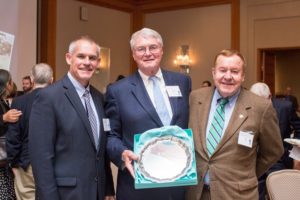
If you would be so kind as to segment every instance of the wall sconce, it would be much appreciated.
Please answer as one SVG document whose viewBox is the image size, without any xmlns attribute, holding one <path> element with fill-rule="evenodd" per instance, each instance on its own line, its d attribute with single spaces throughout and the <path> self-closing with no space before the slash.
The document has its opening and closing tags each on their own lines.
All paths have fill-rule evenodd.
<svg viewBox="0 0 300 200">
<path fill-rule="evenodd" d="M 100 72 L 105 72 L 109 71 L 110 65 L 110 48 L 102 47 L 100 47 L 100 59 L 101 59 L 100 63 L 95 72 L 97 74 L 102 73 Z"/>
<path fill-rule="evenodd" d="M 180 67 L 180 71 L 183 73 L 188 74 L 190 73 L 190 65 L 192 62 L 189 55 L 189 45 L 181 45 L 179 49 L 178 53 L 175 60 L 174 61 L 175 64 Z"/>
</svg>

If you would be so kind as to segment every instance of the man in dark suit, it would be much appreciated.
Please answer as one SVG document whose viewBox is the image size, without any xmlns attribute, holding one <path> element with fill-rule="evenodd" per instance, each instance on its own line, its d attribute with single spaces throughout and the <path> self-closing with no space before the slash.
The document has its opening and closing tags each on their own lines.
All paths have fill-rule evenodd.
<svg viewBox="0 0 300 200">
<path fill-rule="evenodd" d="M 105 107 L 106 113 L 110 120 L 111 131 L 108 135 L 108 139 L 107 148 L 109 156 L 112 161 L 118 167 L 117 200 L 180 200 L 184 198 L 184 187 L 145 189 L 138 190 L 134 189 L 134 178 L 133 161 L 137 160 L 137 156 L 132 151 L 134 134 L 141 133 L 150 129 L 157 128 L 167 125 L 177 125 L 183 128 L 187 128 L 188 122 L 188 99 L 191 88 L 191 81 L 189 77 L 185 75 L 173 72 L 162 70 L 160 64 L 163 53 L 163 44 L 161 36 L 155 31 L 151 29 L 145 28 L 133 34 L 130 43 L 134 60 L 136 61 L 138 67 L 138 71 L 132 75 L 117 82 L 108 87 L 106 95 L 106 103 Z M 155 102 L 153 81 L 150 78 L 158 79 L 158 84 L 161 90 L 162 101 L 165 105 L 164 110 L 168 119 L 159 116 L 158 108 L 158 103 Z"/>
<path fill-rule="evenodd" d="M 251 200 L 258 199 L 257 178 L 260 176 L 279 159 L 283 152 L 283 149 L 276 114 L 271 102 L 256 95 L 241 87 L 245 77 L 245 61 L 243 56 L 236 50 L 223 50 L 215 57 L 215 64 L 212 71 L 215 88 L 206 87 L 193 91 L 190 96 L 190 118 L 189 125 L 193 132 L 195 147 L 195 154 L 197 162 L 198 181 L 198 185 L 189 187 L 186 198 L 188 200 L 229 200 L 236 199 Z"/>
<path fill-rule="evenodd" d="M 66 56 L 66 61 L 70 67 L 67 75 L 60 80 L 39 92 L 33 104 L 30 118 L 29 129 L 29 150 L 34 177 L 36 182 L 38 198 L 42 200 L 101 200 L 114 199 L 114 195 L 111 172 L 109 161 L 106 156 L 106 132 L 108 129 L 105 125 L 106 118 L 102 108 L 103 102 L 103 95 L 88 83 L 100 62 L 99 54 L 101 49 L 93 40 L 87 37 L 82 37 L 73 41 L 69 46 L 69 50 Z"/>
<path fill-rule="evenodd" d="M 251 86 L 250 91 L 266 99 L 270 99 L 276 111 L 280 129 L 281 137 L 284 148 L 284 153 L 280 159 L 272 166 L 268 170 L 264 175 L 259 178 L 259 199 L 264 200 L 266 193 L 266 187 L 265 183 L 267 176 L 271 173 L 275 171 L 286 169 L 293 169 L 293 159 L 289 157 L 289 152 L 293 146 L 283 141 L 286 138 L 290 138 L 292 133 L 296 128 L 295 123 L 299 123 L 299 119 L 295 111 L 292 106 L 291 102 L 282 98 L 277 98 L 273 97 L 267 84 L 261 82 L 257 82 Z"/>
<path fill-rule="evenodd" d="M 35 200 L 35 187 L 34 180 L 30 163 L 28 149 L 28 140 L 29 120 L 32 104 L 36 95 L 40 89 L 45 87 L 53 81 L 53 72 L 50 66 L 43 63 L 41 63 L 34 66 L 31 71 L 31 77 L 33 81 L 33 91 L 25 95 L 20 96 L 13 99 L 11 108 L 19 109 L 23 113 L 19 120 L 15 123 L 10 123 L 8 127 L 6 138 L 6 144 L 7 158 L 9 165 L 12 169 L 14 176 L 15 191 L 16 193 L 17 199 L 28 200 Z"/>
</svg>

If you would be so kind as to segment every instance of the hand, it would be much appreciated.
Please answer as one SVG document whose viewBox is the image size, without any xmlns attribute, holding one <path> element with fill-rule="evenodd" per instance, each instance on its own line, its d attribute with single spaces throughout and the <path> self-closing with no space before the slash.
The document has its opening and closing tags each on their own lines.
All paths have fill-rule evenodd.
<svg viewBox="0 0 300 200">
<path fill-rule="evenodd" d="M 122 154 L 122 159 L 124 162 L 125 166 L 128 170 L 132 176 L 134 178 L 135 178 L 133 164 L 132 166 L 132 161 L 134 160 L 138 160 L 138 156 L 135 155 L 132 151 L 128 150 L 124 150 Z"/>
<path fill-rule="evenodd" d="M 293 169 L 295 169 L 300 170 L 300 161 L 298 160 L 293 160 Z"/>
<path fill-rule="evenodd" d="M 113 196 L 105 196 L 105 199 L 103 200 L 115 200 L 115 197 Z"/>
<path fill-rule="evenodd" d="M 16 109 L 11 109 L 4 114 L 3 115 L 3 120 L 4 122 L 8 122 L 13 123 L 18 121 L 20 116 L 22 115 L 22 112 Z"/>
</svg>

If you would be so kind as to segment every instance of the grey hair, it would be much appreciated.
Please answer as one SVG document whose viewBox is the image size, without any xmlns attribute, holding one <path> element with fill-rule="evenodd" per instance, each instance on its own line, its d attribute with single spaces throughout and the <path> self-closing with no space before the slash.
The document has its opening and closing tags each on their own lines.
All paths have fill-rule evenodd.
<svg viewBox="0 0 300 200">
<path fill-rule="evenodd" d="M 257 95 L 265 98 L 268 99 L 271 97 L 271 93 L 269 88 L 267 84 L 260 82 L 256 82 L 258 83 L 253 84 L 250 89 L 250 91 Z"/>
<path fill-rule="evenodd" d="M 92 39 L 88 36 L 83 36 L 79 37 L 79 38 L 72 41 L 69 45 L 68 53 L 69 52 L 71 54 L 73 54 L 77 46 L 77 42 L 81 40 L 82 40 L 92 43 L 90 44 L 95 44 L 96 46 L 97 51 L 96 53 L 99 58 L 100 54 L 100 46 Z"/>
<path fill-rule="evenodd" d="M 132 34 L 132 36 L 130 42 L 131 49 L 133 50 L 135 46 L 137 38 L 141 37 L 146 38 L 152 37 L 152 38 L 156 39 L 161 46 L 162 48 L 163 46 L 163 41 L 161 35 L 156 31 L 152 29 L 148 28 L 144 28 Z"/>
<path fill-rule="evenodd" d="M 53 75 L 53 71 L 51 67 L 47 64 L 45 63 L 38 63 L 40 64 L 36 64 L 31 70 L 31 77 L 35 84 L 43 85 L 44 84 L 48 84 L 52 81 Z"/>
</svg>

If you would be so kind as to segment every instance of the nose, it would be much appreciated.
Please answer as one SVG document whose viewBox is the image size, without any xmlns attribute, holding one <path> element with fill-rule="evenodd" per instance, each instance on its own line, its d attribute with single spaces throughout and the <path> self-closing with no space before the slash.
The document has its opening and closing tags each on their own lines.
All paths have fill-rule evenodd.
<svg viewBox="0 0 300 200">
<path fill-rule="evenodd" d="M 148 46 L 146 49 L 145 47 L 145 55 L 151 55 L 151 52 Z"/>
<path fill-rule="evenodd" d="M 224 76 L 225 79 L 232 79 L 232 75 L 229 69 L 228 72 L 227 70 Z"/>
<path fill-rule="evenodd" d="M 83 61 L 85 63 L 83 64 L 89 65 L 90 64 L 90 60 L 88 56 L 86 56 Z"/>
</svg>

